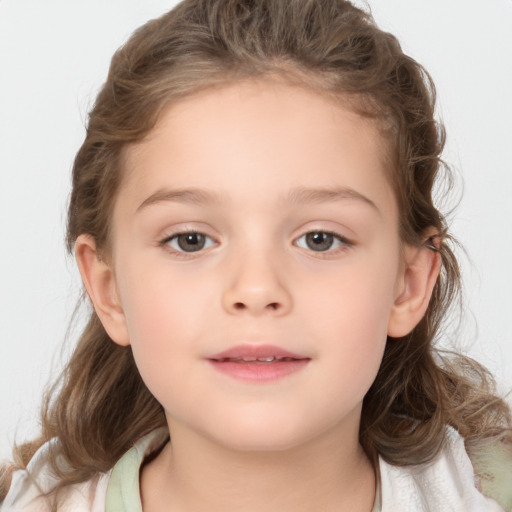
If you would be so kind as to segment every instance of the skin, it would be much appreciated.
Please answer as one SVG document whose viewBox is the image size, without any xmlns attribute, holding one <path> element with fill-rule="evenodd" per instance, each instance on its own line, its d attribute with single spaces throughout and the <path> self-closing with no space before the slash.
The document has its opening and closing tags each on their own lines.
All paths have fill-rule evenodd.
<svg viewBox="0 0 512 512">
<path fill-rule="evenodd" d="M 197 93 L 171 106 L 145 141 L 127 149 L 123 180 L 112 218 L 112 253 L 107 261 L 98 257 L 93 239 L 83 235 L 77 240 L 76 254 L 84 282 L 97 312 L 113 341 L 122 345 L 131 344 L 137 366 L 148 388 L 164 407 L 172 441 L 141 473 L 141 489 L 144 511 L 371 510 L 375 496 L 375 472 L 357 441 L 362 402 L 378 371 L 388 336 L 405 336 L 424 315 L 439 269 L 439 257 L 425 248 L 404 247 L 399 238 L 397 205 L 385 172 L 385 147 L 375 124 L 311 91 L 277 82 L 241 82 Z M 305 368 L 284 378 L 265 383 L 243 382 L 216 371 L 208 361 L 209 356 L 241 344 L 273 344 L 311 359 Z M 204 249 L 185 254 L 173 236 L 186 229 L 206 235 Z M 336 198 L 317 195 L 315 202 L 289 196 L 297 187 L 343 191 Z M 334 232 L 333 246 L 321 250 L 308 244 L 307 232 Z M 218 196 L 219 202 L 209 202 L 171 191 L 200 188 Z"/>
</svg>

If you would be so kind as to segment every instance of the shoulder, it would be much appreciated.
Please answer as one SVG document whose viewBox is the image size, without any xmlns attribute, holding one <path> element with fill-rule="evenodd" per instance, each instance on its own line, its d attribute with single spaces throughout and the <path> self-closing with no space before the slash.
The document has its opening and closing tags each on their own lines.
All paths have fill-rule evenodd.
<svg viewBox="0 0 512 512">
<path fill-rule="evenodd" d="M 59 480 L 52 470 L 48 461 L 48 453 L 55 440 L 51 440 L 43 445 L 36 453 L 29 463 L 27 469 L 14 472 L 10 489 L 4 501 L 0 506 L 0 512 L 50 512 L 52 508 L 52 493 L 58 484 Z M 59 512 L 104 512 L 105 498 L 110 472 L 106 473 L 99 473 L 87 481 L 65 487 L 59 495 Z"/>
<path fill-rule="evenodd" d="M 511 487 L 512 479 L 512 465 L 508 470 L 498 460 L 494 451 L 485 450 L 485 460 L 492 461 L 487 468 L 493 471 L 488 473 L 485 480 L 481 472 L 482 464 L 471 459 L 466 450 L 464 440 L 455 430 L 447 428 L 446 442 L 440 453 L 429 463 L 405 467 L 392 466 L 381 460 L 379 464 L 382 507 L 382 512 L 414 510 L 420 512 L 436 511 L 441 512 L 508 512 L 512 510 L 507 502 L 503 500 Z M 498 465 L 502 467 L 499 483 L 493 479 Z M 490 488 L 486 481 L 495 481 L 495 488 Z M 500 451 L 500 455 L 506 459 L 506 453 Z M 497 494 L 496 489 L 503 492 Z"/>
<path fill-rule="evenodd" d="M 96 474 L 93 478 L 82 483 L 66 486 L 59 491 L 58 512 L 118 512 L 127 510 L 142 511 L 139 489 L 139 477 L 140 467 L 144 460 L 165 444 L 169 438 L 168 428 L 159 428 L 139 439 L 121 458 L 110 471 Z M 0 512 L 51 512 L 51 497 L 60 480 L 53 472 L 48 461 L 48 454 L 55 440 L 51 440 L 38 450 L 25 470 L 16 471 L 13 476 L 12 484 L 5 500 L 0 507 Z"/>
</svg>

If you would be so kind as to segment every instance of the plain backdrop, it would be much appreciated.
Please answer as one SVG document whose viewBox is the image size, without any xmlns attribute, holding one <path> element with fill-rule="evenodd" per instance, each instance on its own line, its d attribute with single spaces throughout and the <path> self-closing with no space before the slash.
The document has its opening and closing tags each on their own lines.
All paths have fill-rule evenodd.
<svg viewBox="0 0 512 512">
<path fill-rule="evenodd" d="M 95 95 L 105 78 L 111 55 L 137 26 L 171 8 L 175 2 L 159 0 L 0 0 L 0 458 L 9 458 L 12 441 L 37 434 L 37 414 L 43 388 L 50 377 L 55 375 L 76 340 L 77 328 L 68 331 L 69 320 L 81 289 L 73 259 L 66 256 L 63 239 L 72 160 L 84 137 L 84 122 Z M 512 336 L 508 323 L 512 313 L 512 29 L 512 0 L 376 0 L 370 4 L 379 24 L 399 37 L 405 51 L 425 65 L 438 85 L 439 114 L 447 126 L 448 142 L 445 158 L 457 170 L 457 190 L 465 192 L 452 218 L 452 230 L 470 254 L 462 259 L 467 308 L 462 323 L 440 341 L 446 347 L 455 345 L 486 364 L 496 376 L 502 392 L 512 387 Z"/>
</svg>

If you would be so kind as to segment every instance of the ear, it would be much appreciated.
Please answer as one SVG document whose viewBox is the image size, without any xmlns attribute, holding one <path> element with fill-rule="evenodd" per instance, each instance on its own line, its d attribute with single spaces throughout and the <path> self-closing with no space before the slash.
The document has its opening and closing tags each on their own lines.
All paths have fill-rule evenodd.
<svg viewBox="0 0 512 512">
<path fill-rule="evenodd" d="M 411 246 L 406 246 L 404 257 L 405 261 L 398 288 L 396 297 L 388 324 L 388 336 L 397 338 L 408 335 L 420 321 L 426 313 L 433 289 L 439 275 L 441 266 L 441 256 L 434 245 L 427 244 L 419 247 Z"/>
<path fill-rule="evenodd" d="M 75 255 L 83 283 L 97 315 L 111 339 L 116 343 L 123 346 L 129 345 L 129 339 L 125 316 L 118 295 L 114 273 L 110 266 L 100 258 L 94 240 L 91 236 L 82 234 L 77 239 L 75 243 Z"/>
</svg>

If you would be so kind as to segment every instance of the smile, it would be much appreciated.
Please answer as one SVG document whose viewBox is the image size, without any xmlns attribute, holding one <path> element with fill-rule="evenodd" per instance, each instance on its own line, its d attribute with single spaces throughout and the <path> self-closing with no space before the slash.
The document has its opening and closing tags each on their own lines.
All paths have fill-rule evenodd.
<svg viewBox="0 0 512 512">
<path fill-rule="evenodd" d="M 299 371 L 307 366 L 311 358 L 287 351 L 279 347 L 264 345 L 241 345 L 215 355 L 208 358 L 208 362 L 219 372 L 231 378 L 257 383 L 272 382 L 286 377 Z"/>
</svg>

